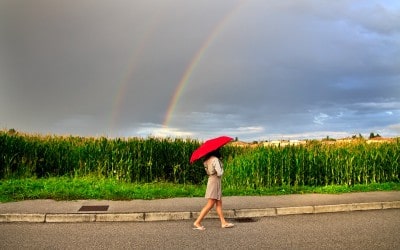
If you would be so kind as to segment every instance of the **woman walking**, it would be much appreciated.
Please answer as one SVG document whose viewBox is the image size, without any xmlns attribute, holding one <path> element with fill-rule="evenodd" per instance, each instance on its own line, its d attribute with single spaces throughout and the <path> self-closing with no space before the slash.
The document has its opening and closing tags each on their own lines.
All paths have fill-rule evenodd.
<svg viewBox="0 0 400 250">
<path fill-rule="evenodd" d="M 224 172 L 222 163 L 220 159 L 220 153 L 218 149 L 206 155 L 204 163 L 205 170 L 208 176 L 208 180 L 206 192 L 205 196 L 208 200 L 207 204 L 202 209 L 198 218 L 194 223 L 194 230 L 205 230 L 205 227 L 200 224 L 204 218 L 213 207 L 216 206 L 216 211 L 219 217 L 221 224 L 221 228 L 230 228 L 235 225 L 227 222 L 224 217 L 222 209 L 222 193 L 221 178 Z"/>
</svg>

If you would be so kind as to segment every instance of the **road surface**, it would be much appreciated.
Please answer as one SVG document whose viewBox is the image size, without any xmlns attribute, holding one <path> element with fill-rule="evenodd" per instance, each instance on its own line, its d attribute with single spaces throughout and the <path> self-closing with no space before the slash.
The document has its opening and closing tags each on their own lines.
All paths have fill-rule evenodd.
<svg viewBox="0 0 400 250">
<path fill-rule="evenodd" d="M 366 211 L 322 214 L 295 215 L 285 216 L 267 217 L 239 222 L 240 221 L 232 221 L 237 225 L 230 229 L 221 229 L 218 220 L 212 219 L 205 220 L 203 224 L 207 229 L 203 231 L 192 230 L 192 221 L 141 222 L 131 223 L 107 223 L 103 222 L 93 223 L 0 223 L 0 249 L 286 249 L 400 249 L 400 208 L 392 210 Z"/>
</svg>

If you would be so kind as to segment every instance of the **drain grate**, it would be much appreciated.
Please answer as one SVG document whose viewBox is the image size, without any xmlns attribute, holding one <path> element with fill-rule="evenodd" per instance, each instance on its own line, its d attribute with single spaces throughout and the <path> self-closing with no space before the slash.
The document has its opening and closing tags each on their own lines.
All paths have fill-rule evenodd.
<svg viewBox="0 0 400 250">
<path fill-rule="evenodd" d="M 257 220 L 257 219 L 249 217 L 244 217 L 242 218 L 235 218 L 235 221 L 239 223 L 245 223 L 256 222 Z"/>
<path fill-rule="evenodd" d="M 97 205 L 93 206 L 83 206 L 77 211 L 107 211 L 109 207 L 109 205 Z"/>
</svg>

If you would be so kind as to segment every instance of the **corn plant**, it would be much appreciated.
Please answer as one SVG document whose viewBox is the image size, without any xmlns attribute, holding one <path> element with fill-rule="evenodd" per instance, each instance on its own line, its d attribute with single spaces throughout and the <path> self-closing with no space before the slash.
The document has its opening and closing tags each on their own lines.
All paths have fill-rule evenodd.
<svg viewBox="0 0 400 250">
<path fill-rule="evenodd" d="M 67 136 L 46 136 L 0 131 L 0 179 L 34 177 L 42 178 L 54 176 L 92 176 L 100 178 L 109 178 L 129 182 L 142 183 L 155 182 L 190 183 L 194 184 L 205 183 L 206 177 L 202 162 L 198 161 L 193 164 L 189 164 L 190 155 L 200 144 L 198 140 L 185 139 L 159 138 L 91 138 Z M 305 186 L 348 185 L 393 182 L 399 182 L 400 162 L 400 138 L 392 142 L 373 144 L 368 144 L 363 140 L 347 143 L 341 143 L 329 144 L 318 141 L 311 141 L 304 145 L 294 146 L 242 147 L 226 146 L 221 149 L 225 166 L 224 185 L 233 188 L 253 189 L 286 186 Z"/>
</svg>

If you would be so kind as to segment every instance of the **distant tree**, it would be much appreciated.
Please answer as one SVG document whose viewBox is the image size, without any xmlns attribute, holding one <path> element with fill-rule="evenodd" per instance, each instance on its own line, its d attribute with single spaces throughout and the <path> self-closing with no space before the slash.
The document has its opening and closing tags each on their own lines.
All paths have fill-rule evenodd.
<svg viewBox="0 0 400 250">
<path fill-rule="evenodd" d="M 332 138 L 329 137 L 329 135 L 325 138 L 321 140 L 324 141 L 336 141 L 336 139 Z"/>
<path fill-rule="evenodd" d="M 12 128 L 8 130 L 8 133 L 12 135 L 17 133 L 15 129 L 13 128 Z"/>
<path fill-rule="evenodd" d="M 370 139 L 378 137 L 382 137 L 378 134 L 376 134 L 376 135 L 372 132 L 371 131 L 369 138 Z"/>
</svg>

